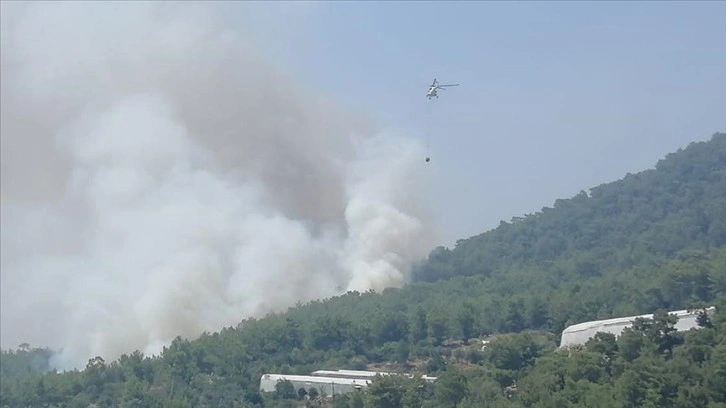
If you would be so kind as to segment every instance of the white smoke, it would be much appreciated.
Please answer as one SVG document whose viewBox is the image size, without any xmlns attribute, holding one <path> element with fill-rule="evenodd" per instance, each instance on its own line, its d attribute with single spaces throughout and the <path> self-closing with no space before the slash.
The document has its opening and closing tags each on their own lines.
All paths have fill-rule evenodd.
<svg viewBox="0 0 726 408">
<path fill-rule="evenodd" d="M 405 284 L 411 263 L 424 256 L 433 243 L 426 208 L 422 201 L 422 148 L 412 140 L 375 130 L 365 121 L 344 113 L 277 73 L 240 34 L 226 29 L 218 20 L 217 5 L 181 3 L 2 3 L 2 202 L 1 301 L 2 347 L 15 347 L 22 342 L 64 349 L 57 363 L 63 368 L 82 366 L 93 355 L 111 359 L 137 349 L 152 354 L 176 336 L 191 337 L 305 301 L 355 290 L 381 289 Z"/>
</svg>

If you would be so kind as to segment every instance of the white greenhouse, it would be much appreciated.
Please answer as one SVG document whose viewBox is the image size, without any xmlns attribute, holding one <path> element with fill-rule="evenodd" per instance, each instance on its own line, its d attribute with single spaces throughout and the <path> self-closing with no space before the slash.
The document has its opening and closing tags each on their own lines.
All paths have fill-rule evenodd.
<svg viewBox="0 0 726 408">
<path fill-rule="evenodd" d="M 338 378 L 361 379 L 366 379 L 373 380 L 378 375 L 384 376 L 393 375 L 404 375 L 410 378 L 415 377 L 411 374 L 401 374 L 389 372 L 366 371 L 352 370 L 319 370 L 311 373 L 312 376 L 320 376 Z M 425 381 L 432 382 L 436 380 L 436 377 L 432 377 L 425 375 L 421 376 Z"/>
<path fill-rule="evenodd" d="M 617 318 L 604 320 L 592 321 L 576 324 L 568 327 L 564 330 L 561 337 L 560 348 L 583 345 L 598 332 L 610 333 L 619 336 L 625 328 L 631 326 L 635 319 L 639 317 L 644 318 L 653 318 L 652 314 Z M 691 312 L 687 310 L 668 312 L 677 316 L 678 320 L 675 327 L 678 331 L 685 331 L 698 327 L 697 318 L 700 310 L 695 310 Z M 706 309 L 709 316 L 716 310 L 713 306 Z"/>
<path fill-rule="evenodd" d="M 391 374 L 386 372 L 365 371 L 351 370 L 319 370 L 311 373 L 312 376 L 321 377 L 341 378 L 358 379 L 368 379 L 372 380 L 377 375 L 385 376 Z"/>
<path fill-rule="evenodd" d="M 309 393 L 310 389 L 314 388 L 321 394 L 325 394 L 329 396 L 351 392 L 366 387 L 370 382 L 370 380 L 361 379 L 341 378 L 300 375 L 266 374 L 261 377 L 260 388 L 260 392 L 275 392 L 275 387 L 278 382 L 288 380 L 293 384 L 296 392 L 302 387 Z"/>
<path fill-rule="evenodd" d="M 319 370 L 307 375 L 265 374 L 261 377 L 260 384 L 260 392 L 275 392 L 275 386 L 280 381 L 288 380 L 292 383 L 296 391 L 302 388 L 309 393 L 311 388 L 315 388 L 319 393 L 323 393 L 329 396 L 346 393 L 361 389 L 367 387 L 375 377 L 379 374 L 383 376 L 397 374 L 395 373 L 368 371 L 346 370 Z M 428 382 L 436 381 L 436 377 L 430 377 L 425 375 L 421 377 Z M 410 374 L 402 374 L 410 377 L 414 377 Z"/>
</svg>

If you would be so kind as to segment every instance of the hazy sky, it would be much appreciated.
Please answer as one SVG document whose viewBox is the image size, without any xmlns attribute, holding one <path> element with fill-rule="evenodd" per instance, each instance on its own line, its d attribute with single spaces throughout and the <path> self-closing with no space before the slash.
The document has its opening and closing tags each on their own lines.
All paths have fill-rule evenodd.
<svg viewBox="0 0 726 408">
<path fill-rule="evenodd" d="M 426 164 L 421 157 L 421 171 L 429 174 L 430 190 L 428 197 L 436 208 L 444 245 L 492 228 L 501 220 L 540 210 L 558 198 L 570 197 L 580 191 L 651 167 L 666 154 L 726 129 L 726 2 L 569 2 L 343 2 L 307 3 L 248 3 L 254 11 L 245 16 L 229 15 L 254 32 L 288 73 L 351 107 L 364 109 L 388 127 L 423 139 L 431 132 L 431 162 Z M 461 86 L 442 92 L 442 97 L 432 103 L 423 96 L 433 76 L 444 82 L 459 82 Z M 434 104 L 431 117 L 426 104 Z"/>
</svg>

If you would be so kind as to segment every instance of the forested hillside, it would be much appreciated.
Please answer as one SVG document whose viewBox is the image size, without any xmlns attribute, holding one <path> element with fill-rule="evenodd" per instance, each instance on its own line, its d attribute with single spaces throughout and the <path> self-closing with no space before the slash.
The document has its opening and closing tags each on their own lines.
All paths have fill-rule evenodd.
<svg viewBox="0 0 726 408">
<path fill-rule="evenodd" d="M 453 277 L 470 276 L 478 282 L 481 290 L 504 302 L 504 308 L 546 310 L 551 322 L 549 329 L 561 331 L 565 324 L 607 316 L 649 313 L 659 308 L 671 309 L 683 307 L 690 299 L 709 299 L 708 293 L 723 293 L 726 288 L 725 261 L 718 250 L 726 244 L 726 134 L 717 133 L 707 142 L 693 143 L 659 161 L 654 169 L 628 175 L 623 179 L 591 189 L 590 195 L 583 191 L 573 198 L 556 200 L 554 207 L 501 224 L 496 229 L 459 242 L 454 249 L 436 248 L 414 274 L 418 281 L 436 281 Z"/>
<path fill-rule="evenodd" d="M 439 248 L 432 253 L 429 262 L 417 270 L 417 280 L 433 281 L 456 276 L 486 276 L 507 275 L 507 271 L 533 266 L 549 271 L 557 269 L 560 276 L 569 280 L 604 275 L 614 270 L 627 269 L 645 261 L 673 257 L 676 252 L 690 248 L 704 249 L 723 246 L 726 239 L 726 134 L 715 134 L 709 142 L 692 143 L 685 149 L 670 154 L 652 169 L 635 174 L 629 174 L 621 180 L 592 188 L 589 193 L 582 191 L 572 199 L 558 199 L 553 207 L 522 217 L 514 217 L 510 223 L 502 221 L 497 229 L 458 242 L 454 250 Z"/>
<path fill-rule="evenodd" d="M 379 380 L 363 394 L 336 397 L 335 407 L 571 407 L 726 407 L 726 193 L 726 134 L 717 134 L 708 142 L 694 143 L 660 161 L 655 168 L 591 190 L 538 212 L 458 243 L 455 249 L 437 248 L 416 271 L 417 282 L 400 289 L 376 293 L 353 293 L 292 308 L 285 313 L 247 321 L 192 341 L 177 339 L 157 358 L 145 358 L 137 352 L 110 363 L 93 358 L 85 371 L 14 378 L 2 374 L 0 407 L 47 406 L 87 407 L 91 402 L 100 407 L 234 407 L 315 405 L 282 392 L 271 396 L 258 394 L 259 378 L 264 372 L 305 373 L 320 369 L 358 369 L 385 364 L 389 368 L 440 376 L 433 386 L 402 379 Z M 710 304 L 718 306 L 714 319 L 702 319 L 703 329 L 686 333 L 673 333 L 673 321 L 659 313 L 654 322 L 641 322 L 618 340 L 603 335 L 572 354 L 555 352 L 560 331 L 567 325 L 591 319 L 656 312 Z M 486 336 L 493 340 L 485 352 L 472 340 Z"/>
<path fill-rule="evenodd" d="M 2 350 L 0 356 L 0 378 L 4 379 L 22 377 L 33 373 L 46 371 L 50 369 L 49 364 L 49 360 L 53 354 L 52 350 L 45 348 L 32 348 L 27 344 L 21 344 L 17 350 Z"/>
</svg>

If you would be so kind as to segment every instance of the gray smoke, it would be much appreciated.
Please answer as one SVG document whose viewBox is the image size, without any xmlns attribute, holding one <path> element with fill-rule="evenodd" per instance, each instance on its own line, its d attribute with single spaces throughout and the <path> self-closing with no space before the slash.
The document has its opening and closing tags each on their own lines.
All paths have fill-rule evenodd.
<svg viewBox="0 0 726 408">
<path fill-rule="evenodd" d="M 96 354 L 110 360 L 136 349 L 153 354 L 177 335 L 191 337 L 305 301 L 344 292 L 402 286 L 407 280 L 411 262 L 424 256 L 433 243 L 426 207 L 422 202 L 422 148 L 414 141 L 375 129 L 367 120 L 351 115 L 278 73 L 248 39 L 221 23 L 219 5 L 185 3 L 177 4 L 144 2 L 2 3 L 2 206 L 1 297 L 2 347 L 16 347 L 19 343 L 63 348 L 55 363 L 61 368 L 79 367 Z"/>
</svg>

